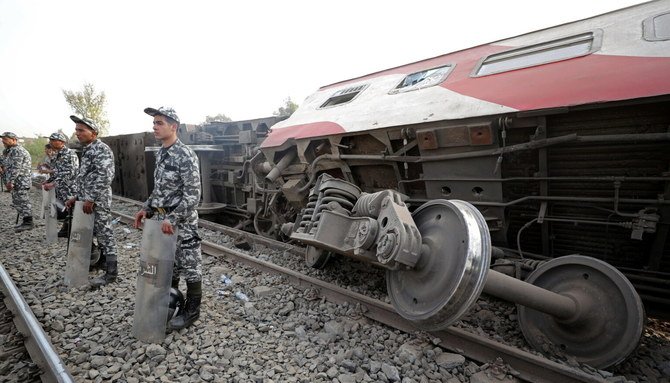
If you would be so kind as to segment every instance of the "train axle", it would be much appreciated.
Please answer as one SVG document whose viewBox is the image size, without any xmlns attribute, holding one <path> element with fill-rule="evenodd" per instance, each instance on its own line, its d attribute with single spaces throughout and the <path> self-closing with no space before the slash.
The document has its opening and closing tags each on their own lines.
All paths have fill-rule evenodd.
<svg viewBox="0 0 670 383">
<path fill-rule="evenodd" d="M 606 263 L 590 257 L 573 255 L 550 260 L 534 271 L 525 282 L 489 269 L 492 250 L 489 228 L 483 215 L 471 204 L 458 200 L 434 200 L 423 205 L 410 214 L 401 194 L 390 190 L 369 194 L 361 193 L 353 184 L 322 174 L 311 193 L 310 203 L 293 226 L 291 237 L 307 244 L 306 260 L 313 265 L 323 266 L 332 252 L 356 258 L 387 268 L 387 292 L 395 309 L 422 329 L 431 331 L 444 329 L 464 316 L 483 292 L 518 304 L 520 326 L 525 337 L 532 346 L 540 350 L 551 344 L 580 361 L 602 369 L 621 362 L 636 348 L 644 328 L 645 314 L 641 301 L 632 285 L 618 270 Z"/>
</svg>

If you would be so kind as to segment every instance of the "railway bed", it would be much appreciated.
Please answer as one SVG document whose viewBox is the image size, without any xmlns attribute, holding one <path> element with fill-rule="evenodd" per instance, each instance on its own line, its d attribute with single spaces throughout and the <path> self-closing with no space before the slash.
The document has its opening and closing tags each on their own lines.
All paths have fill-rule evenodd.
<svg viewBox="0 0 670 383">
<path fill-rule="evenodd" d="M 23 296 L 14 283 L 12 278 L 0 261 L 0 377 L 8 377 L 7 381 L 32 382 L 42 381 L 47 382 L 72 383 L 73 380 L 43 330 Z"/>
<path fill-rule="evenodd" d="M 323 270 L 318 270 L 308 267 L 303 260 L 303 249 L 250 233 L 201 220 L 200 225 L 203 238 L 229 246 L 235 243 L 252 244 L 259 249 L 252 249 L 251 254 L 255 254 L 261 261 L 241 260 L 247 263 L 256 263 L 255 267 L 260 267 L 266 270 L 273 268 L 257 264 L 268 260 L 291 270 L 297 274 L 306 276 L 338 285 L 354 294 L 360 293 L 370 299 L 381 300 L 388 303 L 383 270 L 353 260 L 336 257 L 329 262 L 334 263 Z M 452 327 L 453 331 L 464 330 L 466 334 L 476 334 L 503 346 L 510 347 L 528 355 L 540 356 L 540 353 L 528 346 L 519 329 L 516 317 L 516 305 L 488 296 L 482 295 L 469 314 Z M 650 319 L 650 325 L 640 350 L 650 345 L 655 349 L 662 350 L 668 343 L 668 324 L 664 320 Z M 122 210 L 130 216 L 138 209 L 139 202 L 116 196 L 115 209 Z M 549 358 L 558 363 L 575 367 L 579 367 L 578 363 L 566 356 L 558 350 L 545 349 L 545 354 L 550 354 Z M 639 362 L 634 362 L 634 358 L 630 358 L 617 368 L 622 374 L 629 368 L 635 369 Z M 453 339 L 455 334 L 448 335 L 444 333 L 435 337 L 439 339 Z M 670 352 L 664 351 L 660 357 L 670 361 Z M 479 353 L 463 353 L 474 359 L 483 354 Z M 413 327 L 395 325 L 399 328 L 411 331 L 416 331 Z M 588 373 L 595 373 L 593 369 L 588 366 L 580 366 Z M 660 332 L 661 344 L 654 344 Z M 208 245 L 203 244 L 203 252 L 207 249 Z M 534 376 L 531 381 L 536 381 L 540 377 Z M 567 381 L 567 377 L 563 377 L 560 381 Z M 263 251 L 267 246 L 270 250 Z M 391 324 L 381 319 L 383 323 Z"/>
<path fill-rule="evenodd" d="M 486 337 L 473 334 L 455 328 L 451 328 L 443 331 L 430 333 L 433 343 L 447 349 L 458 350 L 468 357 L 484 363 L 497 358 L 511 362 L 516 376 L 525 380 L 536 382 L 553 382 L 559 380 L 565 382 L 599 382 L 599 379 L 575 369 L 555 363 L 521 350 L 490 341 Z M 235 262 L 240 262 L 272 274 L 288 277 L 292 284 L 299 286 L 304 290 L 310 289 L 321 297 L 340 304 L 353 304 L 361 309 L 362 314 L 369 318 L 395 328 L 411 333 L 419 331 L 408 321 L 400 317 L 389 304 L 294 271 L 241 252 L 205 241 L 203 241 L 203 252 L 209 255 L 226 257 Z M 132 217 L 122 213 L 114 213 L 126 224 L 132 224 Z M 255 236 L 247 239 L 254 243 L 264 242 L 261 238 Z M 282 250 L 286 247 L 279 243 L 276 247 Z M 270 242 L 265 243 L 273 247 Z"/>
<path fill-rule="evenodd" d="M 36 298 L 29 303 L 77 381 L 186 381 L 190 379 L 218 381 L 393 381 L 396 377 L 405 381 L 475 381 L 473 375 L 509 378 L 518 374 L 505 363 L 495 362 L 483 364 L 437 347 L 438 338 L 422 332 L 406 332 L 384 326 L 366 318 L 363 306 L 348 303 L 332 304 L 311 288 L 301 290 L 290 285 L 287 278 L 264 273 L 227 260 L 205 255 L 205 305 L 203 314 L 191 330 L 169 334 L 162 345 L 147 345 L 132 339 L 131 333 L 135 278 L 140 232 L 122 225 L 115 225 L 115 233 L 119 241 L 120 281 L 97 292 L 64 289 L 60 283 L 64 260 L 65 240 L 45 247 L 42 240 L 43 227 L 17 235 L 3 230 L 4 249 L 14 254 L 12 267 L 20 278 L 17 285 Z M 650 366 L 648 381 L 662 381 L 662 362 L 650 363 L 655 359 L 668 357 L 654 353 L 655 348 L 643 343 L 646 355 L 634 356 L 638 372 L 628 371 L 626 378 L 641 381 L 640 366 Z M 273 253 L 253 244 L 250 254 L 260 254 L 266 258 L 296 258 L 288 248 Z M 353 280 L 352 274 L 363 271 L 360 266 L 335 260 L 334 267 L 348 277 L 344 281 Z M 614 371 L 599 371 L 590 377 L 595 380 L 626 381 Z M 237 289 L 251 297 L 251 302 L 242 302 L 232 298 Z M 219 282 L 222 273 L 232 278 L 234 285 L 226 287 Z M 480 307 L 498 311 L 493 302 L 477 302 Z M 648 333 L 646 337 L 659 341 L 666 333 Z M 237 239 L 219 235 L 219 242 L 232 243 Z M 3 194 L 2 206 L 8 207 L 8 194 Z M 11 217 L 5 216 L 3 226 L 10 226 Z M 357 288 L 370 290 L 370 285 L 362 283 Z M 315 271 L 316 273 L 333 274 L 333 270 Z M 450 357 L 457 358 L 454 365 L 447 364 Z M 261 291 L 273 290 L 268 296 Z"/>
<path fill-rule="evenodd" d="M 17 380 L 25 382 L 39 382 L 39 369 L 31 360 L 23 342 L 23 336 L 16 327 L 13 321 L 13 316 L 11 312 L 4 303 L 6 296 L 0 292 L 0 376 L 6 377 L 11 376 L 15 376 Z"/>
</svg>

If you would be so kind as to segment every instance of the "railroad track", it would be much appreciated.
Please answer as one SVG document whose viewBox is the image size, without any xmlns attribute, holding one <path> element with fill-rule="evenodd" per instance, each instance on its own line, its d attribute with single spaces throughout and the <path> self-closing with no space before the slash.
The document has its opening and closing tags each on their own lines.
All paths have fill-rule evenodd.
<svg viewBox="0 0 670 383">
<path fill-rule="evenodd" d="M 496 366 L 500 363 L 495 358 L 502 358 L 505 364 L 504 368 L 509 368 L 506 373 L 513 375 L 524 381 L 541 382 L 602 382 L 607 375 L 608 371 L 598 371 L 588 368 L 580 369 L 570 367 L 563 362 L 555 362 L 536 355 L 534 351 L 527 352 L 492 340 L 497 338 L 491 336 L 481 337 L 471 332 L 452 327 L 445 331 L 428 334 L 424 332 L 415 335 L 423 342 L 429 342 L 462 355 L 472 361 L 482 364 L 480 372 L 485 371 L 496 371 L 496 367 L 486 367 L 489 365 Z M 391 306 L 385 303 L 351 291 L 347 289 L 351 288 L 355 289 L 359 286 L 346 285 L 347 290 L 325 282 L 296 272 L 292 265 L 290 269 L 280 267 L 268 262 L 257 259 L 242 251 L 234 249 L 229 249 L 206 241 L 203 245 L 203 251 L 212 255 L 209 261 L 213 261 L 216 257 L 226 258 L 226 263 L 236 264 L 242 262 L 248 265 L 252 265 L 260 271 L 284 275 L 281 279 L 289 281 L 294 285 L 312 290 L 318 290 L 318 296 L 335 303 L 348 302 L 340 307 L 356 307 L 356 314 L 362 314 L 375 321 L 388 325 L 387 329 L 394 328 L 411 333 L 418 331 L 412 325 L 397 315 Z M 108 372 L 108 369 L 120 367 L 122 362 L 117 360 L 113 361 L 109 360 L 101 366 L 103 353 L 92 354 L 87 347 L 98 349 L 97 339 L 81 339 L 82 348 L 73 350 L 66 347 L 68 355 L 62 358 L 67 361 L 69 367 L 78 380 L 85 376 L 92 379 L 96 376 L 101 376 L 105 379 L 114 379 L 125 376 L 137 376 L 138 369 L 143 368 L 140 362 L 134 364 L 123 360 L 124 366 L 128 363 L 129 369 L 116 372 Z M 240 239 L 256 246 L 248 253 L 257 255 L 264 259 L 288 259 L 290 264 L 299 265 L 304 263 L 290 256 L 289 253 L 302 254 L 301 249 L 284 243 L 278 242 L 246 232 L 215 224 L 202 221 L 201 226 L 221 232 L 221 236 L 205 230 L 202 232 L 212 240 L 232 247 L 233 239 Z M 120 338 L 125 340 L 119 341 L 120 335 L 128 335 L 119 323 L 122 321 L 117 318 L 109 324 L 113 329 L 106 332 L 103 327 L 100 342 L 109 342 L 113 338 L 112 346 L 115 353 L 121 347 L 125 347 L 136 342 L 129 338 Z M 70 344 L 74 339 L 80 340 L 75 333 L 59 330 L 56 326 L 51 326 L 49 333 L 57 347 Z M 638 367 L 642 365 L 643 369 L 634 368 L 635 377 L 650 376 L 644 369 L 645 362 L 651 358 L 644 358 L 637 357 L 631 358 Z M 119 285 L 100 292 L 110 298 L 116 300 L 121 290 L 128 291 Z M 181 337 L 172 339 L 175 344 L 192 341 L 190 337 L 185 337 L 181 333 Z M 49 304 L 45 301 L 44 308 L 48 310 L 60 310 L 59 305 Z M 138 233 L 134 233 L 127 239 L 135 242 L 132 247 L 137 247 Z M 663 357 L 668 353 L 654 351 L 653 358 Z M 378 294 L 374 291 L 361 290 L 365 294 L 372 294 L 376 297 L 384 297 Z M 123 210 L 128 214 L 132 214 L 138 203 L 134 200 L 135 207 Z M 130 222 L 133 218 L 125 214 L 121 220 L 125 223 Z M 312 276 L 318 276 L 322 273 L 310 273 L 310 269 L 306 270 L 300 269 Z M 176 380 L 181 376 L 170 371 L 170 376 Z M 279 258 L 265 257 L 271 253 L 279 254 Z M 14 375 L 7 375 L 0 371 L 0 376 L 14 378 Z M 13 245 L 17 248 L 21 246 L 21 241 L 16 241 Z M 296 368 L 302 371 L 304 364 L 299 364 Z M 44 322 L 45 330 L 50 328 L 49 323 Z M 118 231 L 130 234 L 126 228 Z M 53 317 L 49 312 L 45 311 L 47 318 Z M 210 335 L 216 336 L 216 332 L 204 332 Z M 122 284 L 128 285 L 128 281 L 121 279 Z M 292 324 L 286 331 L 290 331 L 296 324 Z M 654 365 L 654 372 L 662 370 Z M 278 252 L 273 251 L 269 248 L 282 249 Z M 80 322 L 73 317 L 71 323 Z M 34 293 L 37 297 L 44 291 Z M 312 295 L 310 290 L 304 297 Z M 136 256 L 127 252 L 126 256 Z M 283 365 L 284 361 L 278 361 L 279 365 Z M 90 304 L 90 300 L 81 300 Z M 238 342 L 239 347 L 245 342 Z M 56 281 L 52 277 L 51 284 Z M 275 282 L 278 279 L 270 277 Z M 60 381 L 55 379 L 45 381 Z M 18 268 L 25 271 L 30 269 Z M 398 333 L 394 330 L 389 331 L 393 333 Z M 230 238 L 225 238 L 223 233 Z M 25 281 L 33 281 L 32 278 Z M 311 296 L 305 299 L 311 300 Z M 231 307 L 238 307 L 233 304 Z M 286 256 L 282 257 L 283 252 Z M 22 304 L 27 307 L 26 303 Z"/>
<path fill-rule="evenodd" d="M 670 275 L 666 273 L 652 272 L 651 271 L 628 269 L 619 269 L 630 281 L 637 291 L 645 305 L 646 313 L 649 316 L 664 320 L 670 320 L 670 311 L 666 308 L 670 307 Z M 287 250 L 292 253 L 302 256 L 304 253 L 304 249 L 258 235 L 201 219 L 199 222 L 199 226 L 206 229 L 223 233 L 233 238 L 243 241 L 245 240 L 272 248 Z M 121 202 L 134 205 L 139 207 L 141 203 L 137 201 L 123 197 L 117 196 L 112 197 Z"/>
<path fill-rule="evenodd" d="M 500 357 L 518 373 L 517 377 L 530 382 L 604 382 L 602 378 L 588 374 L 580 370 L 563 365 L 527 352 L 454 327 L 445 330 L 430 333 L 436 343 L 443 348 L 457 352 L 473 360 L 483 363 L 489 363 Z M 203 239 L 202 247 L 204 253 L 214 256 L 225 257 L 235 262 L 240 262 L 265 272 L 284 276 L 295 286 L 305 289 L 309 288 L 318 290 L 320 295 L 331 302 L 338 303 L 347 302 L 362 306 L 364 315 L 371 319 L 402 331 L 413 333 L 419 331 L 412 323 L 399 316 L 390 304 L 360 294 L 254 257 L 234 249 L 227 248 Z M 206 221 L 200 220 L 199 227 L 221 232 L 233 238 L 242 239 L 251 244 L 257 244 L 298 254 L 303 254 L 299 248 L 254 234 Z M 124 223 L 131 224 L 134 218 L 121 212 L 112 212 Z M 140 205 L 137 201 L 115 196 L 114 198 L 126 203 Z"/>
<path fill-rule="evenodd" d="M 14 363 L 14 369 L 11 373 L 10 380 L 22 378 L 23 381 L 29 381 L 34 377 L 34 381 L 67 383 L 75 382 L 55 350 L 29 306 L 14 283 L 11 277 L 0 262 L 0 289 L 5 307 L 0 306 L 0 316 L 4 319 L 0 325 L 0 334 L 11 334 L 14 326 L 22 336 L 22 342 L 18 341 L 18 337 L 13 338 L 17 342 L 4 342 L 0 351 L 0 361 L 4 361 L 9 358 L 19 358 L 27 353 L 31 360 L 30 362 L 24 358 Z M 17 366 L 20 370 L 16 371 Z"/>
</svg>

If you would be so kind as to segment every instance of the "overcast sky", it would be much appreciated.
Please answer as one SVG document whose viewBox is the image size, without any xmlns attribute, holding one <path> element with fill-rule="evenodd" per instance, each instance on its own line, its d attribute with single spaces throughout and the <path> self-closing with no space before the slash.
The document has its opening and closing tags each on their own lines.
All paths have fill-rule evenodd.
<svg viewBox="0 0 670 383">
<path fill-rule="evenodd" d="M 298 104 L 320 86 L 469 47 L 600 14 L 641 2 L 628 0 L 496 1 L 397 1 L 393 0 L 281 1 L 182 1 L 0 0 L 0 131 L 12 131 L 22 136 L 46 135 L 61 128 L 70 135 L 75 129 L 68 117 L 72 112 L 63 97 L 62 90 L 80 90 L 87 81 L 106 93 L 111 136 L 151 130 L 151 118 L 142 112 L 145 107 L 174 106 L 183 123 L 202 123 L 207 115 L 225 114 L 235 120 L 269 117 L 289 96 Z"/>
</svg>

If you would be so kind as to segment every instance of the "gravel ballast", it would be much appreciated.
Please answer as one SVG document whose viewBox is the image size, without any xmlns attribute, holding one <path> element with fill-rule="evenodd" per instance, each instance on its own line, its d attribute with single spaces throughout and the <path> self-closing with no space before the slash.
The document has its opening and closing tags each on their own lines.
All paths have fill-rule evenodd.
<svg viewBox="0 0 670 383">
<path fill-rule="evenodd" d="M 482 364 L 437 347 L 429 336 L 423 333 L 407 334 L 369 320 L 362 315 L 360 307 L 346 304 L 338 305 L 327 302 L 310 290 L 301 290 L 289 284 L 285 278 L 271 275 L 215 257 L 203 256 L 203 304 L 200 318 L 190 328 L 168 334 L 162 344 L 150 344 L 138 341 L 131 335 L 141 232 L 119 223 L 113 226 L 118 243 L 119 280 L 98 290 L 67 288 L 62 284 L 67 240 L 61 238 L 53 245 L 45 246 L 43 221 L 36 220 L 37 226 L 34 230 L 16 234 L 12 230 L 15 218 L 9 193 L 0 193 L 0 208 L 5 213 L 0 218 L 2 250 L 0 259 L 21 291 L 77 382 L 189 382 L 193 381 L 230 382 L 489 382 L 514 381 L 514 372 L 500 360 Z M 661 382 L 670 375 L 668 328 L 666 321 L 646 330 L 642 345 L 628 361 L 608 371 L 586 370 L 613 382 L 638 381 Z M 458 326 L 489 335 L 496 340 L 526 347 L 515 322 L 514 305 L 485 298 L 479 301 L 471 312 Z M 309 269 L 310 274 L 330 278 L 355 291 L 386 301 L 383 272 L 349 260 L 335 259 L 333 264 L 320 271 Z M 304 267 L 296 256 L 255 246 L 248 252 L 267 260 L 283 259 L 296 270 Z M 234 240 L 218 234 L 202 232 L 204 238 L 226 245 Z M 39 193 L 34 193 L 33 206 L 39 206 Z"/>
</svg>

